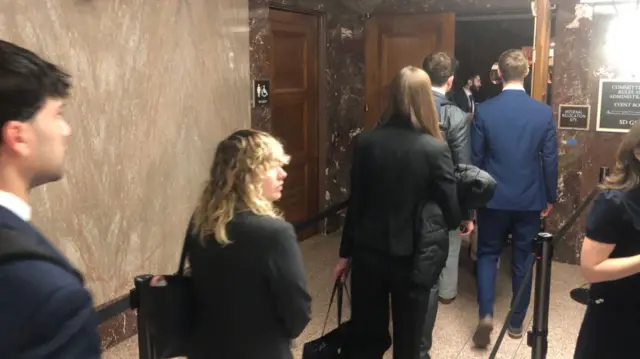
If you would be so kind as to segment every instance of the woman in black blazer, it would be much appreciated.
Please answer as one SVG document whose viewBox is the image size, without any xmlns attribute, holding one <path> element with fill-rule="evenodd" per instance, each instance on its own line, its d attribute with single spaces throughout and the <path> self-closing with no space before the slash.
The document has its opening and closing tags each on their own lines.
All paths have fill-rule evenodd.
<svg viewBox="0 0 640 359">
<path fill-rule="evenodd" d="M 361 359 L 381 359 L 391 344 L 389 333 L 389 294 L 393 319 L 393 359 L 417 359 L 419 354 L 419 344 L 430 288 L 435 285 L 446 260 L 448 251 L 448 230 L 459 227 L 461 219 L 451 154 L 440 132 L 429 76 L 423 70 L 413 67 L 405 67 L 391 83 L 389 105 L 380 126 L 373 131 L 363 132 L 358 136 L 351 172 L 351 195 L 340 250 L 340 259 L 334 274 L 344 279 L 351 268 L 352 312 L 352 334 L 344 348 L 346 357 Z"/>
<path fill-rule="evenodd" d="M 307 292 L 305 274 L 294 228 L 282 219 L 272 202 L 280 199 L 283 184 L 286 174 L 282 168 L 289 160 L 280 143 L 267 133 L 251 130 L 240 130 L 218 144 L 207 183 L 187 233 L 190 263 L 196 301 L 196 326 L 193 338 L 193 345 L 189 359 L 291 359 L 291 340 L 299 336 L 310 320 L 310 297 Z"/>
</svg>

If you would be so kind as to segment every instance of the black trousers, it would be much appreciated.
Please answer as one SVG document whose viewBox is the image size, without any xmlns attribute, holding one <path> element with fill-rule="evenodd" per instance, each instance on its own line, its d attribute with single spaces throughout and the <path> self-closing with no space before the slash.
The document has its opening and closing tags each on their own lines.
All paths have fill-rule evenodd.
<svg viewBox="0 0 640 359">
<path fill-rule="evenodd" d="M 430 355 L 429 352 L 432 347 L 432 343 L 433 331 L 435 326 L 437 315 L 439 303 L 439 293 L 437 285 L 431 289 L 428 300 L 428 307 L 426 311 L 425 319 L 423 328 L 423 332 L 420 343 L 420 355 L 419 359 L 430 359 Z"/>
<path fill-rule="evenodd" d="M 352 306 L 351 315 L 352 331 L 343 351 L 345 357 L 351 359 L 381 359 L 392 343 L 389 333 L 389 297 L 391 297 L 391 311 L 393 318 L 393 359 L 419 359 L 419 346 L 426 313 L 429 294 L 429 288 L 421 288 L 414 285 L 412 279 L 413 262 L 411 257 L 392 257 L 383 253 L 372 251 L 360 252 L 352 258 L 351 283 Z"/>
</svg>

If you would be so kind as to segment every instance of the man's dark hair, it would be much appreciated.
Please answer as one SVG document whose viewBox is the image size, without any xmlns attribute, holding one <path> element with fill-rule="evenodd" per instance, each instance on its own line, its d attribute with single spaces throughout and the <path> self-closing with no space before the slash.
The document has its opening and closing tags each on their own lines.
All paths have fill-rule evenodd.
<svg viewBox="0 0 640 359">
<path fill-rule="evenodd" d="M 0 40 L 0 128 L 10 121 L 27 121 L 33 118 L 38 111 L 44 106 L 47 98 L 54 98 L 63 99 L 69 97 L 70 83 L 70 76 L 65 72 L 55 65 L 44 60 L 34 53 L 28 50 L 6 41 Z"/>
<path fill-rule="evenodd" d="M 504 52 L 500 57 L 498 62 L 499 70 L 500 71 L 503 83 L 514 81 L 523 81 L 527 74 L 529 64 L 528 60 L 522 51 L 517 49 L 512 49 Z"/>
<path fill-rule="evenodd" d="M 450 77 L 454 75 L 457 69 L 458 61 L 443 52 L 438 52 L 429 55 L 425 58 L 422 65 L 423 69 L 429 76 L 433 85 L 439 87 L 444 85 Z"/>
<path fill-rule="evenodd" d="M 480 74 L 476 72 L 472 72 L 471 74 L 470 72 L 466 79 L 468 81 L 473 80 L 477 77 L 480 77 Z"/>
</svg>

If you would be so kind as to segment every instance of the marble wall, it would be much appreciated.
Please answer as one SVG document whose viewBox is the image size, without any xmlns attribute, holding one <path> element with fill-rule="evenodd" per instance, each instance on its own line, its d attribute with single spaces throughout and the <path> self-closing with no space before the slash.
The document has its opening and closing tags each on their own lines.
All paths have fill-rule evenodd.
<svg viewBox="0 0 640 359">
<path fill-rule="evenodd" d="M 556 116 L 559 104 L 575 104 L 590 105 L 590 131 L 559 130 L 560 171 L 559 202 L 549 221 L 552 228 L 559 228 L 563 225 L 597 185 L 600 166 L 613 167 L 616 149 L 625 134 L 616 133 L 596 132 L 599 83 L 601 78 L 614 78 L 617 74 L 611 63 L 606 59 L 604 50 L 605 38 L 610 18 L 606 16 L 594 14 L 590 7 L 569 2 L 558 4 L 556 27 L 556 45 L 553 76 L 553 92 L 552 96 L 554 112 Z M 577 223 L 573 225 L 564 240 L 556 250 L 556 259 L 570 263 L 578 263 L 582 240 L 584 236 L 586 215 L 582 215 Z"/>
<path fill-rule="evenodd" d="M 0 38 L 28 47 L 61 65 L 73 75 L 74 89 L 65 115 L 74 130 L 69 146 L 66 179 L 35 191 L 31 199 L 36 224 L 83 272 L 97 305 L 128 293 L 135 275 L 151 272 L 160 273 L 175 270 L 186 224 L 206 176 L 216 142 L 235 129 L 250 126 L 250 106 L 248 14 L 247 0 L 114 0 L 110 1 L 74 0 L 50 0 L 28 1 L 0 0 Z"/>
</svg>

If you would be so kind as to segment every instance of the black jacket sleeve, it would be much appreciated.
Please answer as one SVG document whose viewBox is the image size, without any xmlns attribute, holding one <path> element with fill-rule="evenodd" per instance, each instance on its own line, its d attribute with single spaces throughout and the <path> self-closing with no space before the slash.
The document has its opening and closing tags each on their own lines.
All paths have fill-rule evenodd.
<svg viewBox="0 0 640 359">
<path fill-rule="evenodd" d="M 450 151 L 447 145 L 443 143 L 437 150 L 430 154 L 429 158 L 433 176 L 432 178 L 434 198 L 441 210 L 445 219 L 446 223 L 450 230 L 458 229 L 461 221 L 461 216 L 457 192 L 457 186 L 456 179 L 454 175 L 454 167 Z"/>
<path fill-rule="evenodd" d="M 472 164 L 471 153 L 471 144 L 470 137 L 471 123 L 470 116 L 455 106 L 450 105 L 447 109 L 450 123 L 449 124 L 449 129 L 447 133 L 447 140 L 451 153 L 454 165 L 463 164 Z M 462 220 L 471 220 L 473 217 L 473 211 L 468 209 L 462 208 Z"/>
<path fill-rule="evenodd" d="M 360 179 L 361 175 L 359 169 L 359 161 L 357 155 L 358 138 L 357 137 L 354 146 L 355 149 L 352 158 L 352 165 L 350 173 L 350 198 L 343 229 L 339 253 L 340 258 L 351 258 L 352 254 L 355 232 L 355 227 L 356 219 L 360 214 L 362 203 L 361 193 L 363 184 Z"/>
<path fill-rule="evenodd" d="M 275 233 L 273 240 L 273 249 L 269 261 L 269 285 L 276 304 L 276 311 L 283 324 L 285 332 L 292 339 L 300 335 L 311 319 L 311 298 L 307 291 L 307 286 L 304 267 L 295 232 L 292 226 L 287 223 Z"/>
<path fill-rule="evenodd" d="M 456 106 L 464 112 L 470 112 L 469 104 L 469 100 L 464 90 L 460 89 L 459 91 L 455 91 L 452 95 L 451 97 L 451 101 L 455 103 Z"/>
</svg>

